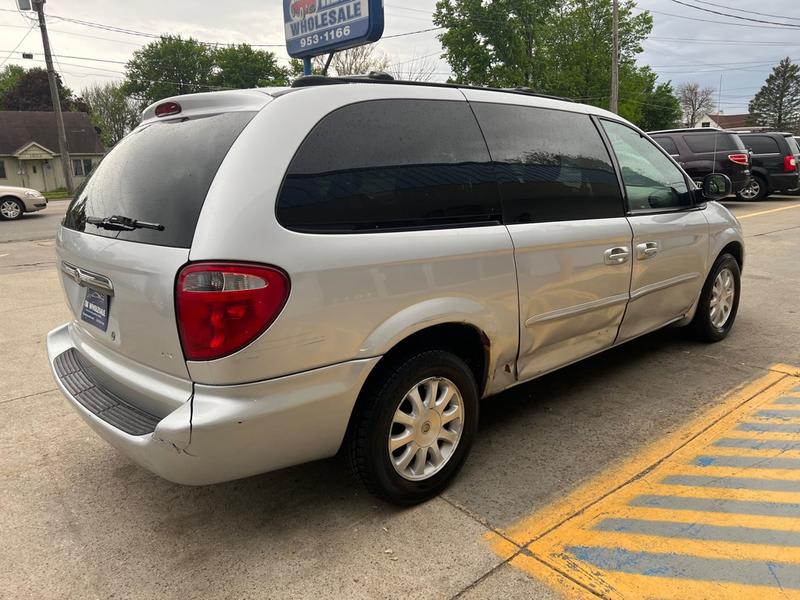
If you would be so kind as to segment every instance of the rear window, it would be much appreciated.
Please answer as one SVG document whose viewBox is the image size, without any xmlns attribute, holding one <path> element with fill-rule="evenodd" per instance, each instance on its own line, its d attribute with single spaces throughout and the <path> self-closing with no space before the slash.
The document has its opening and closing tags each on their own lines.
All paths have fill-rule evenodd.
<svg viewBox="0 0 800 600">
<path fill-rule="evenodd" d="M 720 133 L 710 132 L 701 134 L 692 134 L 683 136 L 684 140 L 691 150 L 696 153 L 704 153 L 718 151 L 744 150 L 745 148 L 738 136 L 727 133 Z"/>
<path fill-rule="evenodd" d="M 150 244 L 175 247 L 190 247 L 201 209 L 211 184 L 222 161 L 235 140 L 253 116 L 255 112 L 233 112 L 204 117 L 150 123 L 139 128 L 122 140 L 101 162 L 78 190 L 63 223 L 66 228 L 99 236 Z M 106 230 L 86 222 L 87 217 L 107 218 L 116 215 L 163 225 L 165 230 L 137 229 L 130 231 Z"/>
<path fill-rule="evenodd" d="M 487 148 L 474 116 L 467 102 L 393 99 L 363 102 L 338 109 L 320 121 L 302 144 L 289 167 L 276 208 L 277 218 L 283 226 L 298 231 L 324 233 L 365 232 L 398 229 L 451 227 L 496 224 L 501 220 L 500 202 Z"/>
<path fill-rule="evenodd" d="M 800 146 L 798 146 L 797 139 L 791 136 L 786 136 L 785 138 L 789 146 L 791 153 L 795 155 L 800 154 Z"/>
<path fill-rule="evenodd" d="M 756 154 L 762 154 L 779 153 L 780 149 L 777 140 L 769 136 L 745 136 L 742 139 L 747 148 L 751 149 Z"/>
<path fill-rule="evenodd" d="M 676 144 L 671 138 L 667 137 L 654 137 L 653 140 L 657 142 L 666 152 L 672 155 L 679 155 L 679 151 Z"/>
</svg>

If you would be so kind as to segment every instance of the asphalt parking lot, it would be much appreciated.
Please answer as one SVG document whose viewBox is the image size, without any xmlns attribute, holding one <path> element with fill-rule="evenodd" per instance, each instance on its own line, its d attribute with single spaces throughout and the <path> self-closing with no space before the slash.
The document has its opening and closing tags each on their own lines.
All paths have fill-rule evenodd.
<svg viewBox="0 0 800 600">
<path fill-rule="evenodd" d="M 0 405 L 0 598 L 295 598 L 299 597 L 396 598 L 647 598 L 775 598 L 800 594 L 800 419 L 800 272 L 800 198 L 778 196 L 759 203 L 726 203 L 742 220 L 748 245 L 737 325 L 728 339 L 711 347 L 690 341 L 676 328 L 655 333 L 483 402 L 479 438 L 461 475 L 443 496 L 409 510 L 378 503 L 352 481 L 342 461 L 333 459 L 222 485 L 190 489 L 165 482 L 129 462 L 89 431 L 56 390 L 45 361 L 44 334 L 69 319 L 54 268 L 52 235 L 66 206 L 62 202 L 18 222 L 0 222 L 0 298 L 4 323 L 0 330 L 0 353 L 4 361 Z M 717 487 L 719 480 L 768 478 L 785 482 L 780 489 Z"/>
</svg>

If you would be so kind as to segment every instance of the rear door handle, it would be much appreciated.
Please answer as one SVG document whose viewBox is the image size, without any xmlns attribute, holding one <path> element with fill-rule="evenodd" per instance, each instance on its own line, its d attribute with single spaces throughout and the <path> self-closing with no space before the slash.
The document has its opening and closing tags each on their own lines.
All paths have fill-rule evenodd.
<svg viewBox="0 0 800 600">
<path fill-rule="evenodd" d="M 621 247 L 615 247 L 608 249 L 604 252 L 604 263 L 610 265 L 616 265 L 626 263 L 630 256 L 630 248 L 623 246 Z"/>
<path fill-rule="evenodd" d="M 651 258 L 657 254 L 659 250 L 659 246 L 658 242 L 652 241 L 641 243 L 636 246 L 637 256 L 638 260 L 645 260 Z"/>
</svg>

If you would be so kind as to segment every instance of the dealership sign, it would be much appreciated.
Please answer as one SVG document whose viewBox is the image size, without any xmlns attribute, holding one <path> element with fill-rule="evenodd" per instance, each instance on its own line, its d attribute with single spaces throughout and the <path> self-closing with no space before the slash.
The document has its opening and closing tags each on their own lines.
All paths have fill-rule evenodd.
<svg viewBox="0 0 800 600">
<path fill-rule="evenodd" d="M 288 54 L 292 57 L 302 58 L 315 56 L 376 41 L 381 37 L 384 28 L 383 7 L 382 0 L 284 0 L 284 19 Z"/>
</svg>

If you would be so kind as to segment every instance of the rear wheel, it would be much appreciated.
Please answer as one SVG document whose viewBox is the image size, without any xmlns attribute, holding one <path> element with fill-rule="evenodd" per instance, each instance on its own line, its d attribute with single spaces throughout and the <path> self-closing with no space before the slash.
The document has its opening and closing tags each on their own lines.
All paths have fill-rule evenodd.
<svg viewBox="0 0 800 600">
<path fill-rule="evenodd" d="M 21 217 L 24 211 L 24 208 L 19 200 L 12 198 L 2 198 L 0 201 L 0 218 L 7 220 L 15 220 Z"/>
<path fill-rule="evenodd" d="M 478 390 L 473 374 L 464 361 L 449 352 L 432 350 L 421 352 L 400 361 L 365 388 L 349 435 L 347 451 L 352 471 L 371 493 L 392 503 L 406 505 L 422 502 L 441 492 L 460 469 L 470 449 L 478 424 Z"/>
<path fill-rule="evenodd" d="M 733 326 L 737 314 L 740 296 L 740 267 L 735 258 L 729 254 L 723 254 L 716 261 L 703 287 L 695 316 L 691 324 L 692 329 L 698 339 L 708 342 L 717 342 L 727 337 Z"/>
<path fill-rule="evenodd" d="M 741 200 L 750 201 L 758 201 L 764 199 L 768 194 L 766 182 L 759 176 L 753 176 L 745 187 L 737 193 L 737 197 Z"/>
</svg>

